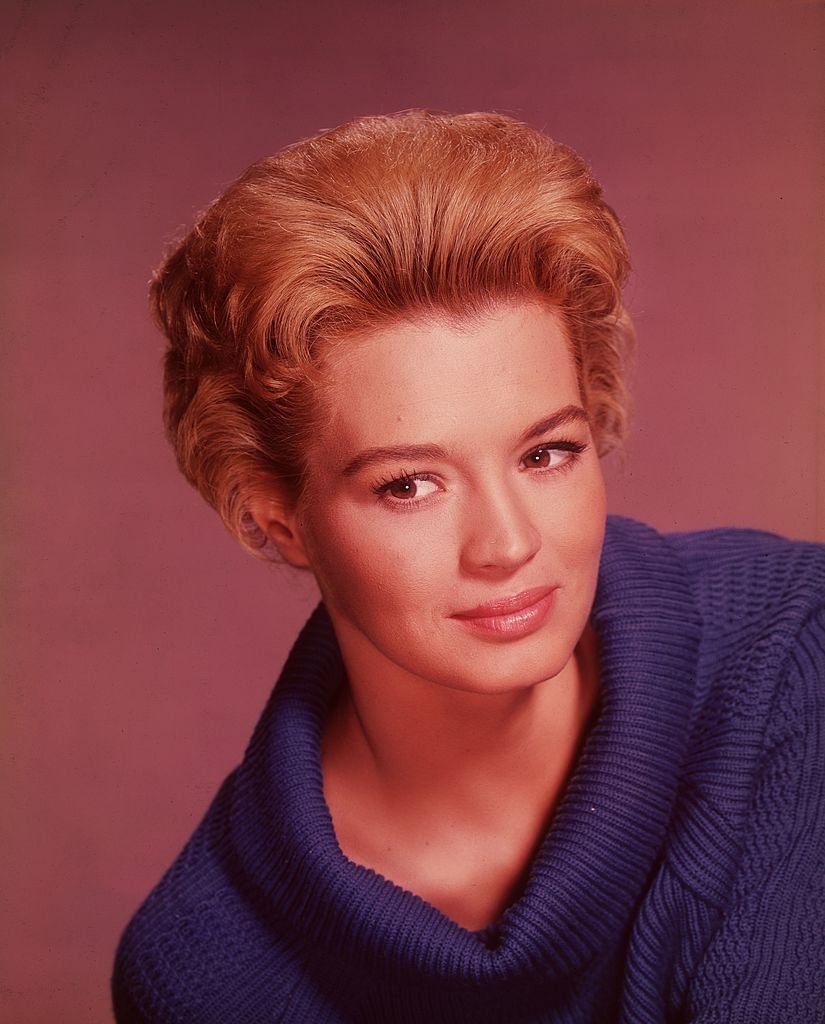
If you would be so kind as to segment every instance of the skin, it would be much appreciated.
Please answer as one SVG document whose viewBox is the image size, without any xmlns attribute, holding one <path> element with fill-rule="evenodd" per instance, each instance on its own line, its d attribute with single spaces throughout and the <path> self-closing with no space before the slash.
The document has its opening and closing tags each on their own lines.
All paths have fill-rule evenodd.
<svg viewBox="0 0 825 1024">
<path fill-rule="evenodd" d="M 467 929 L 483 928 L 517 897 L 573 766 L 598 702 L 598 643 L 588 620 L 595 593 L 606 515 L 605 486 L 589 423 L 569 423 L 525 443 L 519 440 L 526 428 L 568 404 L 582 404 L 573 364 L 560 321 L 550 308 L 537 303 L 507 301 L 473 324 L 432 319 L 398 323 L 339 345 L 327 352 L 329 423 L 313 445 L 307 500 L 294 510 L 260 498 L 251 512 L 288 562 L 313 572 L 339 639 L 349 681 L 332 708 L 325 727 L 322 757 L 325 794 L 343 853 L 420 895 Z M 452 614 L 544 584 L 557 584 L 556 602 L 542 625 L 528 636 L 505 641 L 476 634 Z M 346 477 L 341 470 L 355 455 L 376 445 L 441 444 L 448 457 L 383 462 Z M 406 490 L 399 483 L 381 497 L 372 488 L 405 473 L 419 474 Z M 562 439 L 588 445 L 577 459 L 552 444 Z"/>
</svg>

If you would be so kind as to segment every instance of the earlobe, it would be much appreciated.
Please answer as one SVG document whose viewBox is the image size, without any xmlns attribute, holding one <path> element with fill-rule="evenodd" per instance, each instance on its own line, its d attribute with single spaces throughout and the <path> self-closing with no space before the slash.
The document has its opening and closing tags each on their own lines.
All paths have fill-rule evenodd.
<svg viewBox="0 0 825 1024">
<path fill-rule="evenodd" d="M 271 497 L 251 499 L 248 506 L 249 512 L 258 528 L 272 541 L 285 561 L 297 568 L 312 568 L 300 528 L 297 512 L 293 510 L 285 510 L 281 503 Z"/>
</svg>

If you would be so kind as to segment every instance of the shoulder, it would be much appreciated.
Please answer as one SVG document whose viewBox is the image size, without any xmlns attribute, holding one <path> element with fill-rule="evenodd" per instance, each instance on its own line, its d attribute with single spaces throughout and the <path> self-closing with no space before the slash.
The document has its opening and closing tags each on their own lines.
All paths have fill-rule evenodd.
<svg viewBox="0 0 825 1024">
<path fill-rule="evenodd" d="M 684 565 L 703 622 L 696 674 L 696 693 L 681 776 L 680 820 L 692 823 L 674 846 L 696 844 L 678 853 L 679 871 L 689 884 L 720 906 L 728 900 L 734 875 L 744 887 L 755 883 L 758 863 L 766 864 L 768 847 L 781 847 L 791 811 L 810 815 L 823 836 L 821 821 L 825 808 L 825 792 L 813 782 L 825 745 L 825 545 L 747 528 L 723 528 L 663 535 Z M 716 860 L 716 871 L 710 874 L 701 867 L 710 852 Z M 742 858 L 743 848 L 754 850 L 753 859 Z"/>
<path fill-rule="evenodd" d="M 622 519 L 612 528 L 633 556 L 624 560 L 628 570 L 643 558 L 667 565 L 668 586 L 686 588 L 692 599 L 684 604 L 684 614 L 698 612 L 699 624 L 695 667 L 691 673 L 692 697 L 680 774 L 678 807 L 671 836 L 671 865 L 687 885 L 719 907 L 728 901 L 746 835 L 768 842 L 781 833 L 780 814 L 766 823 L 755 811 L 757 790 L 783 757 L 783 778 L 795 786 L 822 754 L 822 740 L 817 730 L 825 704 L 825 679 L 820 651 L 825 645 L 822 610 L 825 603 L 825 544 L 793 540 L 768 531 L 730 527 L 679 533 L 661 533 L 637 521 Z M 658 629 L 656 606 L 645 604 L 650 630 Z M 672 632 L 672 622 L 660 626 Z"/>
<path fill-rule="evenodd" d="M 262 912 L 262 900 L 238 869 L 232 853 L 227 817 L 234 772 L 225 779 L 195 832 L 128 922 L 117 944 L 110 984 L 114 1013 L 118 1024 L 147 1024 L 252 1020 L 265 1008 L 270 1013 L 285 1005 L 297 979 L 289 949 L 275 921 Z"/>
<path fill-rule="evenodd" d="M 679 559 L 694 596 L 702 622 L 693 739 L 699 761 L 711 741 L 727 752 L 737 751 L 736 762 L 754 773 L 762 770 L 778 722 L 794 714 L 801 723 L 805 703 L 814 702 L 821 709 L 825 694 L 818 652 L 825 641 L 825 544 L 788 538 L 772 532 L 742 527 L 724 527 L 699 531 L 662 534 L 665 541 Z M 807 696 L 802 704 L 799 691 L 807 688 Z"/>
<path fill-rule="evenodd" d="M 648 595 L 667 601 L 671 595 L 680 595 L 681 615 L 699 618 L 704 653 L 710 657 L 755 643 L 772 645 L 786 650 L 810 614 L 825 598 L 825 543 L 792 539 L 769 531 L 746 527 L 720 527 L 694 531 L 664 532 L 626 515 L 608 515 L 602 571 L 612 577 L 611 593 L 622 605 L 632 600 L 645 615 L 655 614 L 655 604 Z"/>
<path fill-rule="evenodd" d="M 821 771 L 825 739 L 825 545 L 755 529 L 729 527 L 658 535 L 677 558 L 701 616 L 701 638 L 696 669 L 696 691 L 666 857 L 666 878 L 675 879 L 691 914 L 705 913 L 714 924 L 701 932 L 685 931 L 678 974 L 685 979 L 690 1021 L 751 1020 L 818 1021 L 825 1001 L 825 873 L 825 774 Z"/>
<path fill-rule="evenodd" d="M 825 543 L 792 539 L 773 532 L 747 527 L 719 527 L 705 530 L 663 533 L 664 540 L 679 558 L 688 577 L 707 628 L 712 631 L 728 630 L 738 625 L 754 627 L 771 622 L 778 630 L 796 632 L 808 616 L 825 598 Z"/>
</svg>

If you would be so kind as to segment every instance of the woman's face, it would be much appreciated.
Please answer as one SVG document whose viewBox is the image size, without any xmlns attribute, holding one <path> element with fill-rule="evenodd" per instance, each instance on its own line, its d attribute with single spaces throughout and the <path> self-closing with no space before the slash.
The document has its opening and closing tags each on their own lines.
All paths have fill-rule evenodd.
<svg viewBox="0 0 825 1024">
<path fill-rule="evenodd" d="M 562 671 L 585 628 L 594 597 L 606 515 L 604 481 L 587 421 L 574 411 L 582 407 L 573 365 L 557 316 L 538 303 L 505 303 L 478 323 L 455 325 L 447 321 L 399 323 L 328 351 L 330 426 L 313 443 L 307 499 L 297 513 L 295 526 L 336 630 L 346 664 L 368 673 L 399 671 L 446 687 L 477 692 L 498 692 L 533 685 Z M 455 617 L 480 605 L 537 588 L 556 588 L 541 611 L 486 623 Z M 572 414 L 560 425 L 544 424 L 562 409 Z"/>
</svg>

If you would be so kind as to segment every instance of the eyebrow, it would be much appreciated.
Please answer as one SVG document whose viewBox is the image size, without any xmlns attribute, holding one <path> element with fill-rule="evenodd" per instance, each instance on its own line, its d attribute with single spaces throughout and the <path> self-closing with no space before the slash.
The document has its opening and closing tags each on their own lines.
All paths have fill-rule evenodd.
<svg viewBox="0 0 825 1024">
<path fill-rule="evenodd" d="M 448 453 L 443 447 L 433 444 L 412 444 L 368 448 L 353 457 L 342 469 L 342 476 L 349 477 L 355 475 L 367 466 L 388 461 L 436 460 L 449 458 Z M 546 417 L 539 420 L 526 429 L 520 437 L 518 444 L 524 443 L 569 423 L 578 422 L 589 422 L 589 416 L 583 407 L 573 404 L 568 404 Z"/>
</svg>

